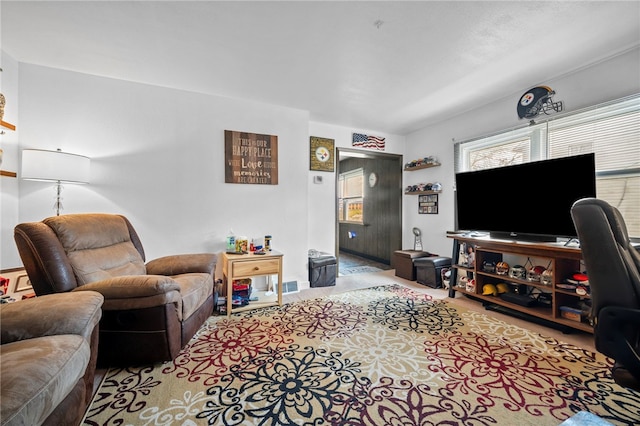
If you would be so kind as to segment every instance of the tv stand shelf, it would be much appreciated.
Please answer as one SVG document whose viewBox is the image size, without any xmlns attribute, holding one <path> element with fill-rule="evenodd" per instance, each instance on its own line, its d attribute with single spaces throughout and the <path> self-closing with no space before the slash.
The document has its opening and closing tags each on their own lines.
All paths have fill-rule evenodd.
<svg viewBox="0 0 640 426">
<path fill-rule="evenodd" d="M 586 332 L 593 333 L 593 328 L 584 310 L 580 321 L 563 317 L 561 307 L 578 308 L 591 300 L 589 295 L 580 295 L 571 290 L 566 290 L 558 287 L 564 280 L 580 270 L 581 252 L 579 248 L 565 246 L 561 243 L 524 242 L 494 239 L 489 237 L 470 237 L 456 234 L 447 236 L 454 240 L 452 258 L 452 270 L 449 289 L 449 297 L 455 297 L 457 291 L 483 303 L 489 309 L 492 305 L 507 309 L 515 314 L 523 314 L 533 320 L 537 319 Z M 551 284 L 547 285 L 541 282 L 513 276 L 509 273 L 501 274 L 483 267 L 484 262 L 496 264 L 501 261 L 506 261 L 510 266 L 521 265 L 527 271 L 535 265 L 552 270 Z M 522 294 L 540 296 L 533 306 L 526 306 L 503 299 L 499 296 L 483 294 L 483 285 L 505 283 L 512 293 L 518 291 Z M 473 265 L 466 264 L 468 253 L 472 253 Z M 461 253 L 461 248 L 466 249 L 465 253 Z M 466 285 L 470 280 L 474 280 L 470 285 Z"/>
</svg>

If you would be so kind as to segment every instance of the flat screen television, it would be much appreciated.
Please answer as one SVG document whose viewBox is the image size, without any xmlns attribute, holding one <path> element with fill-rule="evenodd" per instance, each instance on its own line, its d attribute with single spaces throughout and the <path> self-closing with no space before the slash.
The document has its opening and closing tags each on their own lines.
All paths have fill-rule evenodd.
<svg viewBox="0 0 640 426">
<path fill-rule="evenodd" d="M 576 200 L 586 197 L 596 197 L 595 170 L 595 154 L 581 155 L 526 163 L 522 164 L 456 174 L 456 226 L 458 230 L 482 232 L 488 232 L 492 238 L 528 241 L 554 241 L 558 238 L 575 238 L 577 234 L 574 227 L 570 213 L 570 208 Z"/>
</svg>

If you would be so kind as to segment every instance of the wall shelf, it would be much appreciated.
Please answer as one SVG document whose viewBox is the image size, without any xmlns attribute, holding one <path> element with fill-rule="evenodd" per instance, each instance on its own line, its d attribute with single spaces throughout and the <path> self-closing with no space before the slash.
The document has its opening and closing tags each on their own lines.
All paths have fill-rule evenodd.
<svg viewBox="0 0 640 426">
<path fill-rule="evenodd" d="M 407 191 L 406 190 L 405 195 L 427 195 L 438 194 L 442 192 L 443 191 Z"/>
<path fill-rule="evenodd" d="M 16 126 L 10 123 L 6 122 L 2 120 L 0 120 L 0 126 L 8 129 L 14 131 L 16 130 Z"/>
<path fill-rule="evenodd" d="M 15 178 L 17 177 L 17 173 L 15 172 L 8 171 L 2 170 L 0 170 L 0 176 L 12 177 Z"/>
<path fill-rule="evenodd" d="M 411 167 L 406 167 L 405 166 L 404 171 L 414 171 L 418 170 L 423 169 L 440 166 L 442 164 L 435 162 L 437 163 L 430 163 L 422 164 L 417 166 Z"/>
</svg>

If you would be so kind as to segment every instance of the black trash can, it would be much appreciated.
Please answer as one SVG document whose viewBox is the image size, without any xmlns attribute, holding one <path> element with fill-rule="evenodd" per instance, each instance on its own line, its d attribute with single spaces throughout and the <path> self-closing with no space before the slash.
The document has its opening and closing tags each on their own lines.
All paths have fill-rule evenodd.
<svg viewBox="0 0 640 426">
<path fill-rule="evenodd" d="M 310 287 L 319 287 L 334 286 L 336 283 L 337 268 L 336 261 L 336 257 L 328 254 L 320 254 L 316 256 L 309 257 L 308 262 Z"/>
<path fill-rule="evenodd" d="M 434 288 L 442 288 L 442 280 L 441 273 L 442 269 L 451 266 L 451 257 L 424 257 L 413 260 L 416 270 L 417 282 L 424 285 Z"/>
</svg>

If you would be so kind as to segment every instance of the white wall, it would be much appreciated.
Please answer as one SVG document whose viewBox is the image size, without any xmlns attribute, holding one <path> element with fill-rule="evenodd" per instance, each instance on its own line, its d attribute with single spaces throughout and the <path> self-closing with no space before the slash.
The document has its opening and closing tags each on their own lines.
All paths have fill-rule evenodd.
<svg viewBox="0 0 640 426">
<path fill-rule="evenodd" d="M 15 62 L 3 53 L 2 91 L 9 102 L 5 118 L 18 126 L 18 131 L 2 137 L 5 154 L 3 169 L 18 170 L 19 148 L 58 149 L 92 157 L 92 183 L 82 186 L 66 185 L 63 195 L 64 212 L 115 212 L 127 215 L 141 235 L 149 259 L 171 253 L 197 251 L 223 251 L 225 237 L 229 230 L 251 237 L 272 233 L 275 248 L 285 252 L 285 280 L 307 281 L 307 250 L 311 248 L 333 253 L 335 249 L 335 174 L 309 170 L 309 136 L 333 138 L 337 147 L 350 147 L 353 131 L 387 137 L 387 153 L 403 154 L 405 162 L 428 155 L 435 155 L 443 165 L 439 167 L 404 173 L 404 186 L 421 182 L 442 182 L 438 215 L 418 215 L 416 196 L 403 196 L 403 247 L 413 246 L 412 227 L 422 228 L 424 249 L 447 256 L 451 253 L 451 241 L 445 237 L 445 231 L 453 228 L 453 139 L 464 140 L 523 124 L 517 119 L 516 104 L 522 93 L 513 93 L 490 104 L 425 128 L 406 137 L 309 121 L 308 112 L 240 100 L 199 94 L 92 76 Z M 635 49 L 615 58 L 549 81 L 532 82 L 531 86 L 547 84 L 557 91 L 556 100 L 562 100 L 567 111 L 640 92 L 640 49 Z M 279 186 L 224 184 L 224 129 L 279 135 Z M 0 247 L 0 270 L 20 266 L 13 239 L 13 228 L 18 221 L 39 220 L 53 214 L 53 185 L 2 177 L 2 239 Z M 324 176 L 323 184 L 313 184 L 314 175 Z"/>
<path fill-rule="evenodd" d="M 274 249 L 285 252 L 284 280 L 307 280 L 306 264 L 308 213 L 306 180 L 299 178 L 308 174 L 308 113 L 303 111 L 104 78 L 20 63 L 20 148 L 57 149 L 91 157 L 91 183 L 87 185 L 66 185 L 63 194 L 64 213 L 81 212 L 112 212 L 127 215 L 140 235 L 148 259 L 170 254 L 207 251 L 220 252 L 225 249 L 225 238 L 230 230 L 250 238 L 272 234 Z M 226 184 L 224 174 L 224 129 L 278 135 L 279 185 Z M 52 215 L 53 187 L 45 183 L 20 180 L 20 221 L 36 221 Z"/>
<path fill-rule="evenodd" d="M 308 200 L 309 248 L 329 253 L 335 254 L 336 242 L 336 214 L 335 210 L 336 184 L 335 174 L 338 159 L 335 159 L 334 172 L 309 171 L 308 180 Z M 361 133 L 385 138 L 385 151 L 372 151 L 380 153 L 398 154 L 402 155 L 405 149 L 405 136 L 389 134 L 372 130 L 367 130 L 346 127 L 316 122 L 311 122 L 309 126 L 309 135 L 319 137 L 334 139 L 336 148 L 352 148 L 352 133 Z M 313 183 L 313 176 L 322 176 L 323 180 L 322 184 Z M 309 164 L 309 157 L 306 162 Z"/>
<path fill-rule="evenodd" d="M 428 155 L 436 155 L 443 165 L 439 167 L 404 174 L 407 182 L 439 180 L 443 185 L 443 191 L 439 198 L 441 206 L 439 215 L 418 215 L 415 196 L 404 196 L 405 219 L 403 229 L 403 241 L 405 246 L 412 244 L 413 238 L 411 230 L 414 225 L 423 230 L 423 244 L 425 249 L 446 256 L 451 256 L 452 241 L 446 238 L 445 232 L 454 228 L 454 196 L 453 141 L 463 141 L 510 128 L 525 125 L 518 117 L 516 108 L 518 100 L 527 89 L 540 85 L 546 85 L 557 91 L 553 101 L 563 101 L 565 113 L 640 92 L 640 49 L 636 48 L 616 57 L 548 81 L 532 82 L 530 87 L 523 87 L 521 92 L 508 95 L 489 104 L 420 130 L 407 136 L 407 149 L 405 153 L 405 161 Z M 491 188 L 488 188 L 487 206 L 478 206 L 490 213 L 490 209 L 495 207 L 495 199 L 490 194 Z M 542 121 L 540 116 L 536 122 Z M 414 176 L 420 172 L 420 177 Z"/>
</svg>

